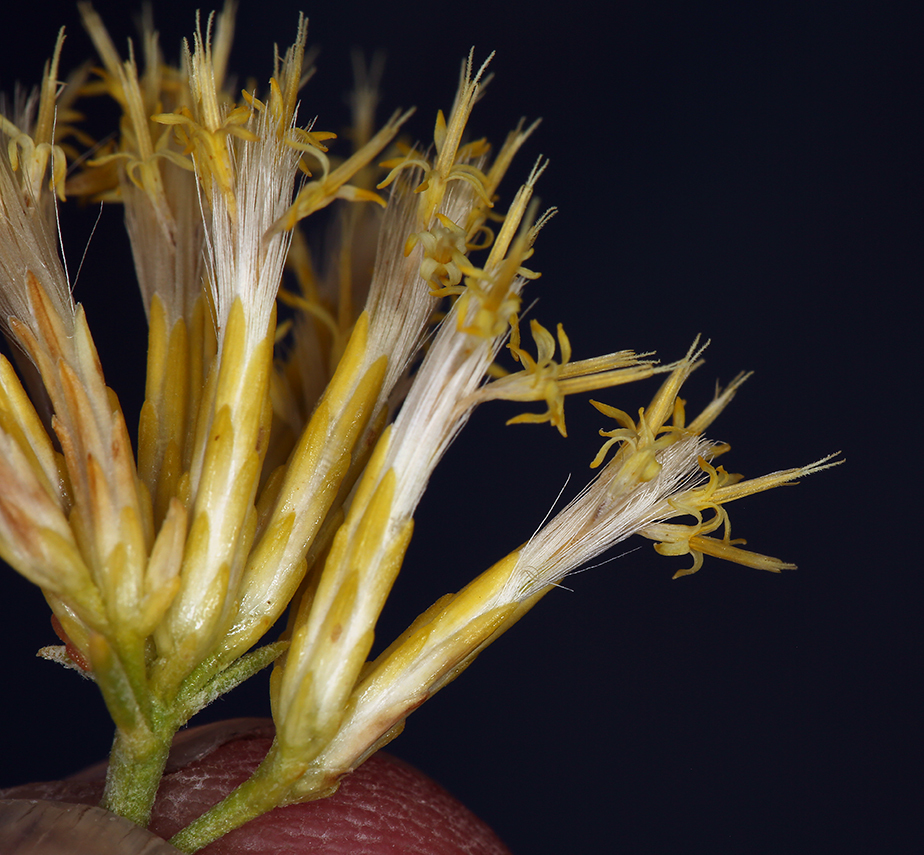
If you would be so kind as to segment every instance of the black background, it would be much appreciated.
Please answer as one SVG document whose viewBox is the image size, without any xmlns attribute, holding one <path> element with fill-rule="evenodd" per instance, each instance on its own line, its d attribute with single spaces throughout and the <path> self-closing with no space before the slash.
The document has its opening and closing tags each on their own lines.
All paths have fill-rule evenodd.
<svg viewBox="0 0 924 855">
<path fill-rule="evenodd" d="M 436 109 L 450 107 L 460 60 L 474 43 L 478 60 L 496 48 L 492 81 L 470 127 L 498 142 L 521 115 L 545 118 L 502 188 L 506 200 L 540 153 L 552 161 L 538 188 L 543 202 L 561 209 L 536 246 L 535 316 L 549 327 L 562 320 L 579 358 L 621 348 L 656 349 L 665 360 L 680 357 L 698 332 L 712 339 L 706 362 L 685 391 L 692 411 L 709 400 L 713 384 L 747 368 L 756 372 L 711 433 L 734 446 L 725 466 L 752 475 L 805 463 L 842 448 L 847 465 L 732 508 L 733 531 L 755 549 L 799 563 L 800 570 L 776 576 L 708 559 L 698 576 L 670 581 L 682 561 L 657 557 L 645 541 L 636 552 L 571 579 L 569 591 L 555 591 L 456 682 L 414 715 L 392 749 L 439 780 L 492 825 L 518 855 L 580 852 L 693 853 L 920 852 L 921 762 L 918 733 L 921 648 L 919 474 L 922 230 L 921 5 L 804 2 L 755 4 L 617 3 L 607 10 L 588 4 L 405 4 L 308 6 L 309 41 L 322 48 L 318 73 L 303 95 L 302 117 L 334 131 L 346 120 L 350 46 L 388 51 L 381 118 L 397 106 L 418 105 L 411 133 L 428 139 Z M 582 485 L 603 420 L 581 399 L 568 404 L 569 440 L 546 426 L 502 427 L 515 407 L 483 407 L 440 467 L 417 517 L 417 534 L 379 635 L 386 642 L 438 595 L 453 590 L 529 536 L 569 473 Z M 5 746 L 0 752 L 0 785 L 61 776 L 105 755 L 111 731 L 94 686 L 31 655 L 53 640 L 40 594 L 9 570 L 0 579 Z M 87 309 L 109 381 L 136 420 L 144 361 L 143 317 L 119 228 L 121 211 L 106 209 L 75 291 Z M 90 54 L 72 5 L 46 2 L 25 9 L 28 27 L 3 27 L 0 86 L 37 81 L 59 25 L 66 24 L 65 69 Z M 268 76 L 273 42 L 291 43 L 299 5 L 243 1 L 233 64 L 244 75 Z M 266 712 L 265 687 L 257 680 L 207 710 L 202 719 Z M 195 2 L 155 6 L 167 55 L 192 28 Z M 65 245 L 73 271 L 95 219 L 88 211 L 66 219 Z M 654 381 L 600 396 L 632 412 L 653 392 Z M 121 47 L 133 28 L 123 4 L 98 4 Z"/>
</svg>

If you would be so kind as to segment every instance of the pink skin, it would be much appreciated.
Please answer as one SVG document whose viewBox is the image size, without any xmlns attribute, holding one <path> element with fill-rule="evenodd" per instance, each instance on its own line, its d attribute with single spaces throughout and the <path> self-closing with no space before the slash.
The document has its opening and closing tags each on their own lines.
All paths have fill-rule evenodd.
<svg viewBox="0 0 924 855">
<path fill-rule="evenodd" d="M 380 752 L 343 780 L 337 793 L 317 802 L 278 808 L 234 831 L 199 852 L 206 855 L 408 855 L 511 855 L 488 827 L 433 781 L 398 759 Z M 155 805 L 150 830 L 167 839 L 247 778 L 269 749 L 273 728 L 267 720 L 244 719 L 186 730 L 175 744 Z M 104 766 L 98 766 L 65 781 L 23 785 L 0 792 L 0 799 L 43 799 L 81 804 L 96 804 L 101 796 Z M 121 850 L 106 848 L 103 855 L 119 855 Z"/>
</svg>

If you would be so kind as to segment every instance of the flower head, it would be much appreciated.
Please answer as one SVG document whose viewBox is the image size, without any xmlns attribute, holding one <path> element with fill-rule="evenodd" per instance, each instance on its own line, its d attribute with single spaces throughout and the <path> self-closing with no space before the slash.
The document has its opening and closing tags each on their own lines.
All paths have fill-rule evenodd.
<svg viewBox="0 0 924 855">
<path fill-rule="evenodd" d="M 318 797 L 401 728 L 407 715 L 451 679 L 568 574 L 633 534 L 653 539 L 660 554 L 693 556 L 693 573 L 709 555 L 772 571 L 793 565 L 743 550 L 730 535 L 727 503 L 834 465 L 831 460 L 746 481 L 712 464 L 728 448 L 703 435 L 745 379 L 740 377 L 688 424 L 679 390 L 701 358 L 698 344 L 668 366 L 628 350 L 575 360 L 569 335 L 530 320 L 536 355 L 521 340 L 522 294 L 534 278 L 533 253 L 553 210 L 537 216 L 532 194 L 546 164 L 541 158 L 509 201 L 499 190 L 518 150 L 537 125 L 517 126 L 495 153 L 486 140 L 464 141 L 487 74 L 468 56 L 448 118 L 438 111 L 430 147 L 395 146 L 380 163 L 388 172 L 373 191 L 372 164 L 389 149 L 410 112 L 397 111 L 375 132 L 369 95 L 355 98 L 354 150 L 336 163 L 331 135 L 299 122 L 307 23 L 300 17 L 294 43 L 277 61 L 265 91 L 230 92 L 225 85 L 233 9 L 198 22 L 180 69 L 165 66 L 152 32 L 145 35 L 143 68 L 120 57 L 97 14 L 85 3 L 81 12 L 104 66 L 86 92 L 111 95 L 124 112 L 116 140 L 64 183 L 67 123 L 52 123 L 61 38 L 45 73 L 36 123 L 0 118 L 5 154 L 0 160 L 0 319 L 28 377 L 42 381 L 33 401 L 11 362 L 0 358 L 0 555 L 45 592 L 65 645 L 47 656 L 73 660 L 97 681 L 118 729 L 105 804 L 142 822 L 146 818 L 173 732 L 206 704 L 271 662 L 276 743 L 254 777 L 175 839 L 191 849 L 277 804 Z M 594 405 L 615 423 L 593 464 L 597 477 L 533 535 L 460 591 L 438 600 L 374 661 L 368 661 L 375 627 L 413 534 L 415 512 L 435 468 L 477 405 L 496 399 L 543 404 L 545 412 L 519 414 L 510 423 L 549 422 L 565 436 L 565 397 L 655 376 L 666 375 L 650 404 L 633 417 L 609 404 Z M 48 214 L 67 191 L 121 202 L 149 325 L 148 371 L 135 456 L 118 399 L 107 386 L 83 311 L 74 300 Z M 303 234 L 316 211 L 349 202 L 325 265 L 315 264 Z M 288 609 L 287 627 L 280 640 L 257 646 Z"/>
</svg>

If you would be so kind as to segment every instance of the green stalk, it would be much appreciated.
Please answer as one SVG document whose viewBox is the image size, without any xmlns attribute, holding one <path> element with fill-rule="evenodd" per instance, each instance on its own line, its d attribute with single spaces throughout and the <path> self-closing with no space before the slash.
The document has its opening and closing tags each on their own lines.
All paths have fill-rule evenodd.
<svg viewBox="0 0 924 855">
<path fill-rule="evenodd" d="M 148 825 L 152 808 L 172 743 L 173 729 L 168 728 L 156 733 L 141 728 L 130 734 L 118 728 L 110 755 L 105 787 L 101 807 L 126 818 L 143 827 Z"/>
<path fill-rule="evenodd" d="M 307 764 L 281 761 L 278 743 L 274 742 L 267 755 L 252 776 L 233 791 L 221 802 L 176 834 L 169 842 L 183 852 L 193 853 L 249 821 L 279 805 L 292 785 L 303 773 Z"/>
</svg>

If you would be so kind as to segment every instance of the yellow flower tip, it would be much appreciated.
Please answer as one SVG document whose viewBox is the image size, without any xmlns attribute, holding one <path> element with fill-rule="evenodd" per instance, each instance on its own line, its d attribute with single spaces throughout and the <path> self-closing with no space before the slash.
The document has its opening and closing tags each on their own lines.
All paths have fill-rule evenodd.
<svg viewBox="0 0 924 855">
<path fill-rule="evenodd" d="M 678 433 L 671 428 L 659 430 L 660 437 L 652 430 L 645 408 L 640 408 L 637 424 L 625 411 L 591 400 L 592 405 L 602 413 L 617 422 L 622 427 L 608 431 L 601 429 L 599 435 L 608 438 L 590 464 L 590 468 L 596 468 L 600 466 L 611 446 L 620 443 L 631 450 L 633 466 L 638 472 L 643 481 L 651 480 L 657 473 L 655 453 L 676 440 Z"/>
<path fill-rule="evenodd" d="M 531 320 L 530 327 L 536 346 L 536 358 L 532 357 L 528 352 L 520 347 L 520 337 L 518 321 L 514 312 L 508 321 L 511 331 L 511 338 L 507 346 L 514 360 L 523 365 L 523 370 L 505 375 L 488 384 L 481 392 L 482 399 L 502 399 L 516 401 L 544 401 L 548 407 L 544 413 L 524 413 L 509 419 L 506 425 L 548 422 L 558 429 L 562 436 L 567 436 L 564 413 L 564 397 L 566 393 L 559 380 L 560 373 L 571 357 L 571 345 L 560 323 L 557 328 L 558 344 L 561 355 L 561 363 L 555 361 L 556 341 L 550 332 L 535 320 Z"/>
<path fill-rule="evenodd" d="M 651 366 L 650 373 L 666 371 L 670 373 L 648 407 L 640 409 L 638 423 L 622 411 L 596 401 L 590 401 L 601 413 L 617 421 L 621 428 L 610 431 L 600 429 L 600 435 L 609 438 L 591 463 L 591 468 L 599 467 L 611 447 L 617 443 L 631 442 L 636 449 L 650 445 L 657 450 L 685 435 L 701 435 L 711 424 L 730 402 L 741 385 L 751 376 L 751 372 L 739 374 L 723 391 L 718 384 L 712 401 L 690 424 L 686 423 L 686 402 L 678 396 L 682 385 L 693 370 L 702 364 L 701 355 L 710 342 L 701 345 L 698 335 L 684 358 L 666 366 Z M 716 444 L 710 454 L 711 459 L 729 450 L 727 445 Z"/>
<path fill-rule="evenodd" d="M 730 539 L 730 518 L 722 505 L 739 498 L 779 486 L 795 482 L 798 478 L 841 464 L 834 453 L 806 466 L 775 473 L 746 481 L 739 475 L 727 473 L 722 467 L 713 467 L 703 456 L 698 459 L 699 468 L 707 475 L 707 482 L 669 500 L 674 512 L 666 517 L 693 517 L 695 524 L 685 525 L 665 521 L 645 527 L 639 533 L 656 541 L 655 550 L 662 555 L 674 556 L 691 555 L 694 560 L 693 566 L 677 572 L 674 578 L 697 572 L 702 565 L 704 554 L 745 566 L 777 573 L 783 570 L 796 569 L 795 565 L 770 556 L 741 549 L 745 539 Z M 707 536 L 719 528 L 724 528 L 723 538 Z M 711 512 L 711 516 L 703 516 L 707 512 Z"/>
<path fill-rule="evenodd" d="M 380 196 L 367 189 L 346 184 L 362 170 L 389 144 L 403 124 L 414 113 L 412 109 L 403 112 L 395 111 L 383 127 L 357 151 L 335 169 L 331 170 L 329 161 L 318 146 L 312 145 L 310 151 L 322 163 L 322 174 L 320 178 L 306 184 L 301 190 L 285 215 L 276 222 L 271 230 L 273 234 L 291 230 L 298 221 L 327 206 L 337 199 L 362 202 L 371 201 L 384 206 L 385 202 Z M 376 188 L 381 189 L 393 180 L 393 175 Z M 332 138 L 325 134 L 318 134 L 322 138 Z"/>
<path fill-rule="evenodd" d="M 421 196 L 418 209 L 418 223 L 426 230 L 443 203 L 449 183 L 461 180 L 470 186 L 485 208 L 493 207 L 492 193 L 497 181 L 491 183 L 483 171 L 466 161 L 483 157 L 489 148 L 485 141 L 479 140 L 464 146 L 460 143 L 480 87 L 487 81 L 482 79 L 485 69 L 493 56 L 493 52 L 473 76 L 473 49 L 463 66 L 458 89 L 448 121 L 441 110 L 437 112 L 434 128 L 434 147 L 437 155 L 432 164 L 427 158 L 411 150 L 402 158 L 387 160 L 380 164 L 392 170 L 376 188 L 381 189 L 392 183 L 400 172 L 407 169 L 420 168 L 423 173 L 422 179 L 413 192 Z"/>
<path fill-rule="evenodd" d="M 47 190 L 55 194 L 60 201 L 65 201 L 65 182 L 67 170 L 67 158 L 64 147 L 58 143 L 59 139 L 71 131 L 63 122 L 60 128 L 56 126 L 56 104 L 64 86 L 58 79 L 58 67 L 64 39 L 64 27 L 58 33 L 52 57 L 45 64 L 42 82 L 37 92 L 38 102 L 37 114 L 29 127 L 25 126 L 26 116 L 16 119 L 23 127 L 19 127 L 12 121 L 0 114 L 0 133 L 8 137 L 7 153 L 13 172 L 22 171 L 22 188 L 34 202 L 42 198 L 46 173 L 48 174 Z"/>
<path fill-rule="evenodd" d="M 702 553 L 694 553 L 694 564 L 690 567 L 677 570 L 672 577 L 672 581 L 698 572 L 701 568 L 703 561 Z M 664 554 L 659 551 L 656 544 L 655 548 L 660 554 Z"/>
<path fill-rule="evenodd" d="M 828 455 L 806 466 L 783 470 L 748 480 L 729 481 L 717 487 L 713 495 L 713 501 L 725 503 L 784 485 L 797 483 L 799 479 L 842 464 L 846 460 L 838 457 L 841 452 L 839 451 Z"/>
<path fill-rule="evenodd" d="M 430 229 L 413 234 L 405 245 L 405 255 L 409 255 L 409 250 L 419 243 L 423 248 L 423 256 L 420 267 L 420 277 L 436 291 L 457 285 L 461 282 L 464 272 L 472 269 L 465 254 L 466 246 L 466 234 L 464 230 L 442 213 L 436 213 L 437 222 Z"/>
<path fill-rule="evenodd" d="M 417 168 L 423 170 L 425 175 L 429 170 L 431 164 L 412 150 L 402 156 L 381 161 L 378 165 L 383 168 L 390 170 L 384 179 L 376 185 L 376 189 L 383 189 L 391 185 L 403 170 Z M 415 188 L 414 192 L 418 193 L 427 188 L 427 181 L 423 180 Z"/>
<path fill-rule="evenodd" d="M 846 462 L 846 458 L 840 458 L 842 451 L 838 450 L 810 464 L 801 468 L 801 478 L 809 475 L 838 466 Z"/>
<path fill-rule="evenodd" d="M 338 192 L 338 197 L 347 201 L 362 202 L 366 201 L 374 203 L 383 209 L 387 207 L 387 200 L 380 195 L 370 190 L 350 185 L 347 185 Z"/>
<path fill-rule="evenodd" d="M 438 108 L 436 117 L 433 135 L 435 148 L 438 154 L 442 151 L 445 141 L 447 133 L 447 126 L 444 114 L 442 110 Z"/>
<path fill-rule="evenodd" d="M 702 555 L 709 555 L 733 563 L 770 572 L 779 573 L 784 570 L 798 569 L 796 565 L 773 557 L 739 548 L 739 544 L 747 543 L 744 539 L 726 540 L 700 535 L 689 538 L 690 553 L 694 555 L 694 567 L 678 573 L 674 577 L 691 574 L 702 566 Z"/>
<path fill-rule="evenodd" d="M 669 370 L 670 373 L 646 410 L 646 416 L 654 434 L 658 433 L 667 420 L 674 413 L 674 403 L 682 386 L 686 381 L 692 372 L 702 364 L 702 355 L 711 342 L 708 340 L 700 345 L 701 337 L 697 335 L 684 357 L 675 363 L 666 366 L 661 370 Z"/>
<path fill-rule="evenodd" d="M 752 376 L 753 372 L 740 372 L 723 391 L 717 382 L 713 399 L 710 403 L 685 429 L 696 434 L 702 434 L 722 412 L 731 401 L 743 383 Z"/>
<path fill-rule="evenodd" d="M 519 354 L 520 350 L 521 338 L 519 327 L 519 319 L 518 315 L 515 311 L 509 318 L 510 335 L 506 346 L 515 362 L 520 362 Z"/>
</svg>

